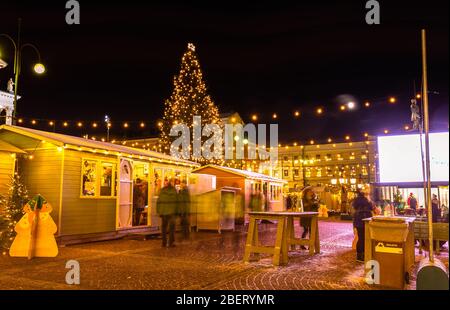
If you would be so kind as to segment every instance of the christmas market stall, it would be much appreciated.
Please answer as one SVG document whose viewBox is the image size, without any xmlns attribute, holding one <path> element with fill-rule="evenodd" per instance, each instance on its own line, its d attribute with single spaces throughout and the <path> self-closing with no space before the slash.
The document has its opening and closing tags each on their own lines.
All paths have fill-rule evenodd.
<svg viewBox="0 0 450 310">
<path fill-rule="evenodd" d="M 277 178 L 262 174 L 233 168 L 214 165 L 206 165 L 193 171 L 193 173 L 207 174 L 216 176 L 216 187 L 219 189 L 225 187 L 237 188 L 240 189 L 239 196 L 236 203 L 236 217 L 237 222 L 242 221 L 246 213 L 251 209 L 254 211 L 281 211 L 285 210 L 282 193 L 283 185 L 288 182 Z"/>
<path fill-rule="evenodd" d="M 157 196 L 166 179 L 188 180 L 189 174 L 193 168 L 197 168 L 198 164 L 155 152 L 127 147 L 120 145 L 60 134 L 14 126 L 2 125 L 0 129 L 0 154 L 1 158 L 0 181 L 3 187 L 8 177 L 4 171 L 14 172 L 13 163 L 17 156 L 17 168 L 30 194 L 42 194 L 53 207 L 52 217 L 58 228 L 56 236 L 60 244 L 72 243 L 86 241 L 117 238 L 132 232 L 159 230 L 159 218 L 155 213 Z"/>
</svg>

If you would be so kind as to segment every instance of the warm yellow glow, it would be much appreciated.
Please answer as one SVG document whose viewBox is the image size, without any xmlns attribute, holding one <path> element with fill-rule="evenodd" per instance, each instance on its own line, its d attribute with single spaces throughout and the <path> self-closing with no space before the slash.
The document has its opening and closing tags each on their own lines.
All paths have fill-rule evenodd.
<svg viewBox="0 0 450 310">
<path fill-rule="evenodd" d="M 63 148 L 61 147 L 57 147 L 57 151 L 60 152 L 62 152 Z"/>
<path fill-rule="evenodd" d="M 34 125 L 37 123 L 36 120 L 32 120 L 31 124 L 32 123 Z"/>
<path fill-rule="evenodd" d="M 421 99 L 421 95 L 419 92 L 416 96 L 417 99 Z"/>
<path fill-rule="evenodd" d="M 310 143 L 312 145 L 316 142 L 313 140 L 311 140 Z"/>
<path fill-rule="evenodd" d="M 330 143 L 332 142 L 332 139 L 330 138 L 328 138 L 327 142 Z"/>
<path fill-rule="evenodd" d="M 389 132 L 389 130 L 385 129 L 384 132 L 386 134 L 390 133 Z"/>
<path fill-rule="evenodd" d="M 337 179 L 331 179 L 331 183 L 332 185 L 336 185 L 337 183 Z"/>
<path fill-rule="evenodd" d="M 34 70 L 37 74 L 43 74 L 45 71 L 46 70 L 44 65 L 40 63 L 37 63 L 36 65 L 35 63 Z"/>
<path fill-rule="evenodd" d="M 248 142 L 248 139 L 244 139 L 243 142 L 244 144 L 248 144 L 249 140 Z"/>
<path fill-rule="evenodd" d="M 364 137 L 368 137 L 370 135 L 367 133 L 368 132 L 364 133 Z"/>
<path fill-rule="evenodd" d="M 239 136 L 235 136 L 234 139 L 235 141 L 239 141 L 240 137 Z"/>
<path fill-rule="evenodd" d="M 18 119 L 19 124 L 20 123 L 23 123 L 23 119 Z"/>
<path fill-rule="evenodd" d="M 277 119 L 277 117 L 278 117 L 276 113 L 275 112 L 272 116 L 273 119 Z"/>
<path fill-rule="evenodd" d="M 300 116 L 300 112 L 299 111 L 295 111 L 294 114 L 295 117 L 299 117 Z"/>
<path fill-rule="evenodd" d="M 409 130 L 411 128 L 407 125 L 405 125 L 404 128 L 405 130 Z"/>
<path fill-rule="evenodd" d="M 128 123 L 124 123 L 123 126 L 124 128 L 128 128 L 129 126 L 129 124 Z"/>
<path fill-rule="evenodd" d="M 145 127 L 145 123 L 143 122 L 141 122 L 140 125 L 141 128 L 144 128 Z"/>
<path fill-rule="evenodd" d="M 53 120 L 52 122 L 51 120 L 49 123 L 50 126 L 53 126 L 54 124 Z"/>
<path fill-rule="evenodd" d="M 93 128 L 97 128 L 98 124 L 97 123 L 93 123 L 92 126 Z"/>
<path fill-rule="evenodd" d="M 397 101 L 395 97 L 390 97 L 389 99 L 389 103 L 393 104 L 397 102 L 395 101 Z"/>
<path fill-rule="evenodd" d="M 340 108 L 341 111 L 345 111 L 346 110 L 346 106 L 345 105 L 341 105 Z"/>
<path fill-rule="evenodd" d="M 255 114 L 256 115 L 252 115 L 252 119 L 253 121 L 257 121 L 258 120 L 258 116 Z"/>
<path fill-rule="evenodd" d="M 370 107 L 370 102 L 366 101 L 364 104 L 365 107 Z"/>
<path fill-rule="evenodd" d="M 235 123 L 236 122 L 236 118 L 234 117 L 232 117 L 231 120 L 232 123 Z"/>
<path fill-rule="evenodd" d="M 34 159 L 34 155 L 29 155 L 28 158 L 29 159 L 31 160 Z"/>
<path fill-rule="evenodd" d="M 350 136 L 348 134 L 346 137 L 345 135 L 345 140 L 350 140 Z"/>
<path fill-rule="evenodd" d="M 78 122 L 77 125 L 78 127 L 82 127 L 83 126 L 82 122 Z"/>
<path fill-rule="evenodd" d="M 66 123 L 65 121 L 63 124 L 64 127 L 67 127 L 68 125 L 67 121 Z"/>
<path fill-rule="evenodd" d="M 317 108 L 316 113 L 319 115 L 323 114 L 323 108 Z"/>
</svg>

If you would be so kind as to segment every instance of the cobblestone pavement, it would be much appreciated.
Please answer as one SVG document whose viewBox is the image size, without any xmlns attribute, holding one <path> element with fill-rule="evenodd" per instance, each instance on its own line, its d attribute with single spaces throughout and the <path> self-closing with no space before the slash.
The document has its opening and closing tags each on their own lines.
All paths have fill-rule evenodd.
<svg viewBox="0 0 450 310">
<path fill-rule="evenodd" d="M 351 247 L 353 236 L 351 223 L 334 220 L 320 221 L 321 253 L 310 257 L 306 251 L 290 253 L 288 266 L 272 267 L 270 257 L 264 257 L 259 261 L 246 264 L 242 262 L 246 234 L 242 232 L 225 232 L 220 235 L 215 232 L 207 232 L 193 233 L 191 242 L 179 242 L 175 248 L 161 248 L 161 240 L 157 238 L 145 241 L 135 240 L 120 240 L 71 246 L 61 248 L 58 258 L 36 258 L 30 261 L 23 258 L 0 257 L 0 289 L 176 289 L 186 289 L 265 290 L 290 290 L 331 289 L 358 290 L 375 289 L 365 283 L 363 277 L 363 264 L 355 262 L 355 254 Z M 65 283 L 66 262 L 72 259 L 78 260 L 81 268 L 81 286 L 70 286 Z M 274 242 L 275 226 L 267 224 L 264 231 L 260 233 L 260 240 L 264 243 Z M 448 266 L 448 247 L 438 257 Z M 410 287 L 414 288 L 414 280 Z"/>
</svg>

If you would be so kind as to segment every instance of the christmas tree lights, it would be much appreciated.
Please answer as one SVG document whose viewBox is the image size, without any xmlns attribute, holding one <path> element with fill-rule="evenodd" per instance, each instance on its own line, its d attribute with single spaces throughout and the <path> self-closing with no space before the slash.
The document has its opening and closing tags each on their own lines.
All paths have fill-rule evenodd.
<svg viewBox="0 0 450 310">
<path fill-rule="evenodd" d="M 207 124 L 220 124 L 219 110 L 207 92 L 207 88 L 203 76 L 198 58 L 193 44 L 189 42 L 188 47 L 182 58 L 180 72 L 173 80 L 174 88 L 172 94 L 165 102 L 165 106 L 164 115 L 162 121 L 158 124 L 161 130 L 160 137 L 160 141 L 163 153 L 171 154 L 171 144 L 176 137 L 169 136 L 172 125 L 180 124 L 184 124 L 189 127 L 190 131 L 193 132 L 193 116 L 201 116 L 201 127 Z M 218 163 L 223 161 L 215 159 L 207 160 L 200 156 L 193 154 L 190 159 L 203 164 L 212 163 Z M 194 136 L 191 145 L 195 143 L 203 145 L 202 142 L 208 139 L 208 137 Z"/>
</svg>

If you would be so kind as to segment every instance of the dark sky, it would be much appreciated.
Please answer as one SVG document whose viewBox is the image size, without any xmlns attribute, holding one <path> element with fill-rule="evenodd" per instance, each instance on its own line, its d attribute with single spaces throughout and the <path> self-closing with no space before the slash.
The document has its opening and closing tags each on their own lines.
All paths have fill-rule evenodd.
<svg viewBox="0 0 450 310">
<path fill-rule="evenodd" d="M 31 50 L 24 50 L 20 92 L 23 97 L 19 102 L 18 117 L 79 121 L 100 120 L 108 113 L 114 122 L 147 121 L 148 129 L 137 132 L 130 129 L 124 131 L 115 126 L 111 133 L 119 138 L 153 134 L 156 120 L 162 116 L 164 98 L 170 97 L 173 76 L 178 72 L 181 57 L 189 41 L 195 44 L 210 93 L 222 112 L 238 111 L 246 121 L 254 113 L 258 113 L 261 122 L 270 123 L 273 112 L 279 114 L 280 140 L 284 142 L 333 137 L 341 139 L 348 133 L 356 139 L 365 131 L 375 134 L 389 128 L 393 133 L 409 122 L 409 100 L 413 93 L 413 81 L 420 85 L 421 77 L 420 50 L 420 28 L 428 28 L 429 78 L 432 127 L 436 130 L 448 130 L 448 28 L 448 1 L 381 1 L 381 25 L 368 26 L 365 22 L 365 1 L 301 1 L 284 5 L 277 1 L 262 1 L 252 4 L 213 1 L 216 4 L 170 4 L 166 2 L 103 1 L 81 1 L 81 25 L 68 26 L 65 22 L 65 0 L 57 1 L 47 4 L 43 1 L 26 2 L 2 0 L 0 4 L 0 33 L 17 34 L 17 18 L 23 18 L 22 33 L 24 42 L 32 42 L 38 46 L 48 70 L 44 76 L 37 77 L 30 72 L 34 56 Z M 372 108 L 342 113 L 336 98 L 343 94 L 350 94 L 360 103 L 370 99 Z M 12 48 L 8 42 L 0 38 L 1 57 L 11 63 Z M 101 134 L 89 128 L 64 130 L 58 125 L 56 130 L 74 134 Z M 0 87 L 4 89 L 13 69 L 9 67 L 0 71 Z M 325 107 L 325 114 L 319 118 L 313 115 L 317 106 Z M 388 96 L 396 96 L 398 101 L 394 106 L 387 103 Z M 303 113 L 300 119 L 294 119 L 293 112 L 297 108 Z M 41 121 L 41 128 L 48 129 Z"/>
</svg>

